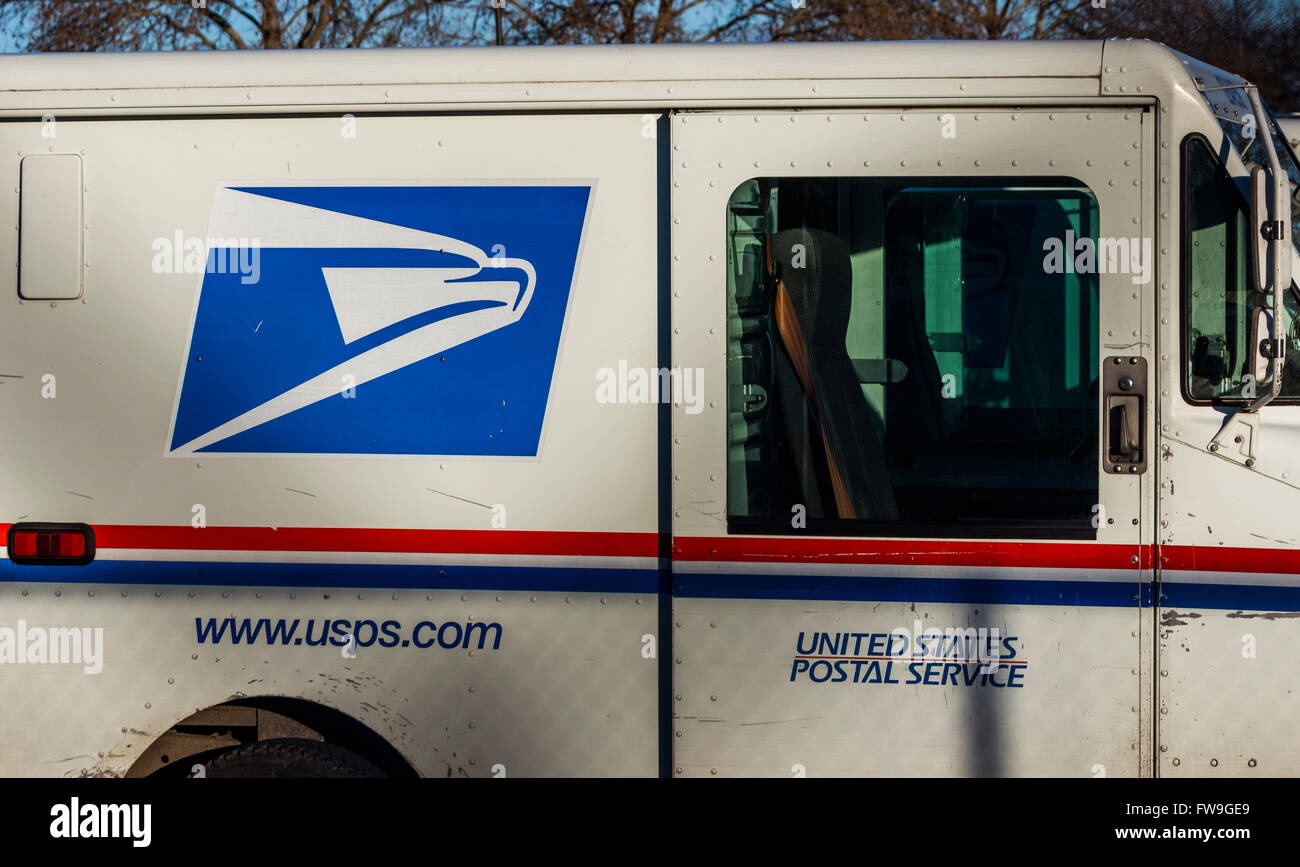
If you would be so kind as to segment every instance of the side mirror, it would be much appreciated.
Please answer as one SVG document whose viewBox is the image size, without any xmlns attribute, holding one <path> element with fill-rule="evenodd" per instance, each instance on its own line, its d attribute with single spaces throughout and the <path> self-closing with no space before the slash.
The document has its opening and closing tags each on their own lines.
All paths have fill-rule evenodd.
<svg viewBox="0 0 1300 867">
<path fill-rule="evenodd" d="M 1268 258 L 1269 242 L 1262 229 L 1270 219 L 1269 203 L 1270 199 L 1268 174 L 1264 167 L 1256 165 L 1251 172 L 1249 189 L 1250 193 L 1249 212 L 1251 241 L 1249 246 L 1251 279 L 1251 284 L 1256 292 L 1263 293 L 1267 291 L 1271 281 L 1270 263 Z"/>
</svg>

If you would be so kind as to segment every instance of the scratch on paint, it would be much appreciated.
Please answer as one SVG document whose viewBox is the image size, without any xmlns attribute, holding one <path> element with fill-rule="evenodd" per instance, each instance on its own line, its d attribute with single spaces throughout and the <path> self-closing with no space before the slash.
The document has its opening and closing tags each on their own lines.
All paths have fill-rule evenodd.
<svg viewBox="0 0 1300 867">
<path fill-rule="evenodd" d="M 1187 625 L 1187 621 L 1180 619 L 1184 617 L 1194 619 L 1199 619 L 1202 615 L 1198 613 L 1191 612 L 1183 614 L 1171 609 L 1162 613 L 1161 626 Z"/>
<path fill-rule="evenodd" d="M 492 506 L 431 488 L 426 488 L 426 490 L 444 496 L 481 507 L 486 509 L 491 510 Z"/>
<path fill-rule="evenodd" d="M 817 720 L 824 719 L 824 717 L 812 717 L 808 718 L 800 718 L 784 720 L 779 720 L 745 723 L 738 724 L 741 726 L 754 726 L 759 725 L 782 724 L 786 723 Z"/>
</svg>

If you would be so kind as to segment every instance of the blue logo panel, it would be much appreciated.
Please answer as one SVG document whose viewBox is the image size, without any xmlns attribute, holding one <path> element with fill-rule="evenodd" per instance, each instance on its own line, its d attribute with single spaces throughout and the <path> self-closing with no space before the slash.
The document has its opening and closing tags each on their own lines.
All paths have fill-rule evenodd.
<svg viewBox="0 0 1300 867">
<path fill-rule="evenodd" d="M 536 456 L 591 189 L 582 184 L 525 186 L 233 187 L 218 189 L 202 286 L 170 442 L 173 453 L 254 453 Z"/>
</svg>

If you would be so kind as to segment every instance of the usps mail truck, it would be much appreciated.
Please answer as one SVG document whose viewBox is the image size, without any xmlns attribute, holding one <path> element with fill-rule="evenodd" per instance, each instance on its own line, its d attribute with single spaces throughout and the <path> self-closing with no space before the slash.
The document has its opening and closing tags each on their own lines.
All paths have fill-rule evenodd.
<svg viewBox="0 0 1300 867">
<path fill-rule="evenodd" d="M 0 57 L 0 223 L 12 227 L 0 248 L 0 539 L 0 775 L 99 776 L 1243 776 L 1300 774 L 1293 722 L 1300 713 L 1300 373 L 1296 361 L 1296 155 L 1251 84 L 1148 41 L 502 48 Z"/>
</svg>

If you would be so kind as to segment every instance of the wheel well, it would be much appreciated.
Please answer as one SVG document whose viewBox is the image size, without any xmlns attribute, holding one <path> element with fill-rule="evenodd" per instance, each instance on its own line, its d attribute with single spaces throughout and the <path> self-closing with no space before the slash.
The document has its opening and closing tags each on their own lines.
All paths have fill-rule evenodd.
<svg viewBox="0 0 1300 867">
<path fill-rule="evenodd" d="M 176 724 L 161 735 L 145 750 L 126 773 L 126 777 L 182 777 L 191 775 L 195 766 L 225 751 L 248 743 L 284 738 L 302 738 L 327 742 L 355 752 L 377 766 L 389 777 L 417 777 L 418 773 L 386 739 L 364 724 L 345 713 L 305 699 L 271 696 L 232 700 L 197 712 Z"/>
</svg>

